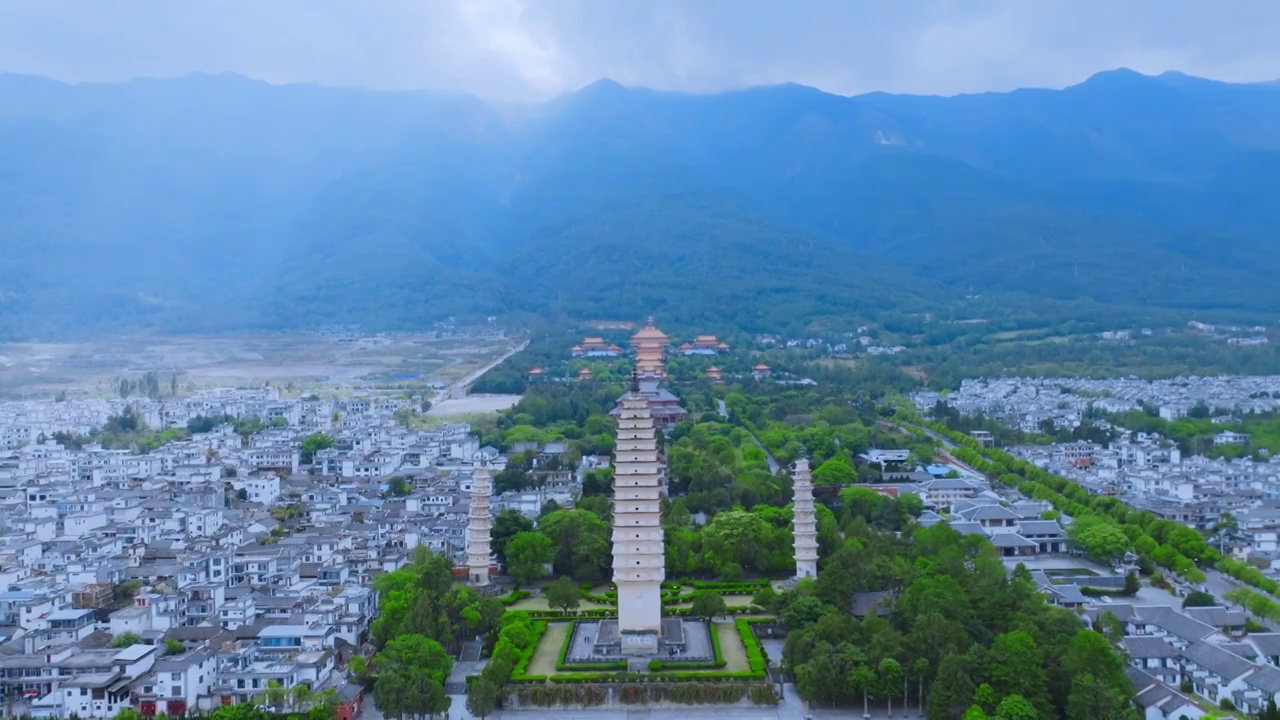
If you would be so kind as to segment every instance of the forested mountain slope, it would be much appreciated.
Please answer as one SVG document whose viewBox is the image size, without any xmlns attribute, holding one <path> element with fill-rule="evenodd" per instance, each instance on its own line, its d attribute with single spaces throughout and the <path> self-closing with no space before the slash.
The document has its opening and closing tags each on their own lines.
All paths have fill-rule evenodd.
<svg viewBox="0 0 1280 720">
<path fill-rule="evenodd" d="M 948 97 L 869 95 L 846 98 L 795 85 L 710 95 L 663 93 L 603 81 L 539 106 L 503 106 L 452 93 L 384 93 L 310 86 L 273 86 L 231 75 L 72 86 L 37 78 L 0 75 L 0 337 L 43 337 L 145 326 L 176 330 L 297 327 L 357 321 L 372 327 L 417 327 L 443 316 L 526 312 L 573 317 L 654 312 L 759 329 L 818 317 L 936 309 L 972 293 L 1132 306 L 1268 312 L 1280 298 L 1275 228 L 1280 209 L 1268 196 L 1280 178 L 1280 86 L 1226 84 L 1175 74 L 1150 77 L 1119 69 L 1066 89 Z"/>
</svg>

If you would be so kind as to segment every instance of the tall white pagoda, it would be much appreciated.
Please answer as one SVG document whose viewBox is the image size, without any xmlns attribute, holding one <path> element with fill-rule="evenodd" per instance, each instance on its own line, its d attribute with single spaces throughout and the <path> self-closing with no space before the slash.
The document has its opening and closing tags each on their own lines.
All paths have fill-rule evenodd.
<svg viewBox="0 0 1280 720">
<path fill-rule="evenodd" d="M 664 539 L 660 506 L 662 468 L 657 445 L 656 425 L 647 400 L 640 392 L 637 379 L 633 378 L 631 390 L 619 399 L 617 416 L 618 430 L 614 455 L 613 578 L 618 593 L 618 629 L 623 653 L 630 655 L 652 654 L 657 651 L 661 624 L 661 585 L 665 578 Z"/>
<path fill-rule="evenodd" d="M 468 578 L 471 585 L 479 587 L 488 586 L 490 579 L 492 515 L 490 505 L 490 499 L 492 492 L 492 478 L 488 467 L 482 464 L 476 467 L 473 474 L 471 500 L 467 530 L 467 556 Z"/>
<path fill-rule="evenodd" d="M 813 487 L 808 458 L 801 458 L 796 461 L 793 479 L 793 526 L 794 554 L 796 566 L 796 579 L 816 577 L 817 573 L 818 545 L 816 539 L 816 525 L 813 494 Z"/>
</svg>

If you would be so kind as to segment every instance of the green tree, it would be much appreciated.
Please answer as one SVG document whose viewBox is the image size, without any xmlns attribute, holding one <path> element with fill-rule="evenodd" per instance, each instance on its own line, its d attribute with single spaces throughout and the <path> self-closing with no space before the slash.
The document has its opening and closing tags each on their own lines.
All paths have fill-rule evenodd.
<svg viewBox="0 0 1280 720">
<path fill-rule="evenodd" d="M 368 663 L 364 657 L 359 655 L 354 655 L 350 660 L 348 666 L 352 674 L 358 682 L 363 683 L 367 682 L 369 678 L 369 670 Z"/>
<path fill-rule="evenodd" d="M 185 652 L 185 646 L 182 642 L 172 639 L 168 639 L 164 641 L 165 655 L 177 655 Z"/>
<path fill-rule="evenodd" d="M 691 613 L 694 617 L 703 618 L 709 622 L 718 617 L 724 616 L 727 612 L 727 606 L 722 596 L 718 593 L 706 591 L 702 591 L 693 598 Z"/>
<path fill-rule="evenodd" d="M 466 709 L 473 716 L 482 720 L 493 713 L 496 707 L 498 696 L 498 688 L 490 681 L 482 677 L 473 681 L 468 688 L 466 703 Z"/>
<path fill-rule="evenodd" d="M 876 694 L 886 699 L 888 703 L 888 715 L 892 718 L 892 711 L 893 699 L 903 692 L 903 675 L 900 663 L 892 658 L 884 658 L 877 666 Z"/>
<path fill-rule="evenodd" d="M 999 704 L 996 711 L 994 720 L 1037 720 L 1039 715 L 1035 707 L 1027 700 L 1021 696 L 1016 694 L 1005 697 Z M 1100 718 L 1105 716 L 1096 716 Z"/>
<path fill-rule="evenodd" d="M 510 539 L 520 532 L 531 531 L 535 526 L 533 521 L 514 509 L 505 509 L 495 517 L 491 533 L 491 547 L 499 562 L 505 567 L 506 563 L 505 548 Z"/>
<path fill-rule="evenodd" d="M 506 548 L 508 572 L 521 583 L 527 583 L 545 576 L 546 572 L 546 565 L 554 560 L 555 552 L 551 539 L 536 531 L 526 531 L 518 534 L 509 541 Z"/>
<path fill-rule="evenodd" d="M 1044 716 L 1051 716 L 1053 712 L 1047 693 L 1047 680 L 1042 663 L 1042 654 L 1035 640 L 1027 632 L 1019 630 L 1003 634 L 997 637 L 988 654 L 987 677 L 992 687 L 1002 696 L 1016 694 L 1028 699 Z"/>
<path fill-rule="evenodd" d="M 323 433 L 315 433 L 306 437 L 303 441 L 301 451 L 301 462 L 304 464 L 311 464 L 314 460 L 315 452 L 331 448 L 336 444 L 333 438 Z"/>
<path fill-rule="evenodd" d="M 1201 591 L 1192 591 L 1185 596 L 1182 605 L 1183 608 L 1194 607 L 1212 607 L 1217 605 L 1217 601 L 1212 594 Z"/>
<path fill-rule="evenodd" d="M 1118 526 L 1100 519 L 1087 517 L 1078 519 L 1069 526 L 1068 535 L 1073 542 L 1092 558 L 1103 563 L 1112 563 L 1121 558 L 1131 547 L 1131 541 Z"/>
<path fill-rule="evenodd" d="M 777 594 L 771 585 L 764 585 L 754 593 L 752 600 L 752 604 L 766 610 L 772 610 L 777 598 Z"/>
<path fill-rule="evenodd" d="M 727 562 L 734 562 L 745 568 L 759 569 L 767 565 L 769 557 L 776 545 L 775 534 L 767 522 L 759 514 L 738 510 L 720 512 L 701 532 L 702 545 L 705 553 L 709 555 L 709 562 L 715 565 Z"/>
<path fill-rule="evenodd" d="M 931 718 L 957 718 L 971 705 L 976 689 L 976 684 L 971 673 L 974 661 L 966 654 L 955 654 L 942 657 L 937 676 L 930 690 L 927 702 L 927 715 Z"/>
<path fill-rule="evenodd" d="M 1062 669 L 1072 680 L 1067 706 L 1067 715 L 1070 720 L 1083 720 L 1087 718 L 1127 718 L 1133 690 L 1125 671 L 1124 663 L 1114 651 L 1110 642 L 1100 634 L 1086 629 L 1072 637 L 1068 650 L 1062 660 Z"/>
<path fill-rule="evenodd" d="M 375 657 L 373 662 L 375 674 L 379 676 L 385 673 L 405 672 L 418 673 L 443 684 L 452 670 L 453 660 L 438 642 L 422 635 L 406 634 L 391 640 Z"/>
<path fill-rule="evenodd" d="M 858 475 L 857 471 L 847 458 L 837 455 L 827 460 L 813 470 L 812 475 L 813 482 L 817 485 L 826 486 L 842 486 L 857 483 Z"/>
<path fill-rule="evenodd" d="M 595 582 L 609 578 L 611 570 L 611 529 L 609 524 L 588 510 L 561 510 L 546 516 L 539 522 L 539 531 L 551 538 L 555 551 L 553 565 L 556 574 L 569 576 L 580 582 Z"/>
<path fill-rule="evenodd" d="M 544 591 L 549 607 L 562 610 L 567 612 L 575 609 L 580 605 L 581 593 L 577 584 L 570 578 L 562 576 L 548 584 Z M 548 548 L 551 541 L 547 540 Z"/>
<path fill-rule="evenodd" d="M 314 696 L 311 689 L 306 683 L 297 683 L 289 689 L 289 699 L 292 709 L 296 712 L 303 712 L 308 709 Z"/>
<path fill-rule="evenodd" d="M 876 687 L 877 679 L 875 671 L 866 665 L 860 663 L 850 672 L 849 682 L 853 689 L 861 694 L 863 702 L 864 717 L 869 716 L 869 696 Z"/>
<path fill-rule="evenodd" d="M 267 685 L 264 691 L 261 695 L 262 703 L 273 708 L 278 712 L 282 711 L 285 706 L 288 695 L 286 688 L 277 680 L 268 680 Z"/>
<path fill-rule="evenodd" d="M 405 634 L 392 639 L 374 659 L 375 682 L 374 697 L 378 707 L 385 715 L 401 718 L 440 714 L 448 709 L 450 702 L 442 687 L 452 668 L 452 659 L 438 642 L 418 634 Z"/>
<path fill-rule="evenodd" d="M 111 642 L 110 647 L 115 648 L 125 648 L 133 645 L 142 643 L 143 639 L 138 633 L 130 632 L 125 632 L 114 637 Z"/>
<path fill-rule="evenodd" d="M 398 497 L 404 497 L 412 493 L 413 488 L 403 476 L 395 475 L 388 480 L 387 491 L 392 495 Z"/>
</svg>

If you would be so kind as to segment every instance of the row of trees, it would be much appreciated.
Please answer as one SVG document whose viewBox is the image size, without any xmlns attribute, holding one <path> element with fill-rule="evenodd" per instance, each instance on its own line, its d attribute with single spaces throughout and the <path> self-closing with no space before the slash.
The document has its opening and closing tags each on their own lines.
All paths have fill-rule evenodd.
<svg viewBox="0 0 1280 720">
<path fill-rule="evenodd" d="M 1179 523 L 1163 520 L 1146 511 L 1134 510 L 1115 498 L 1093 495 L 1080 486 L 997 449 L 981 449 L 973 439 L 941 425 L 933 424 L 935 430 L 945 433 L 960 445 L 953 452 L 963 462 L 1032 498 L 1050 502 L 1056 510 L 1074 518 L 1073 524 L 1082 524 L 1073 536 L 1087 552 L 1109 558 L 1121 549 L 1115 531 L 1125 536 L 1127 543 L 1123 550 L 1136 552 L 1149 572 L 1157 565 L 1175 573 L 1194 583 L 1203 583 L 1206 577 L 1196 563 L 1214 564 L 1223 560 L 1222 555 L 1212 548 L 1200 532 Z M 1100 530 L 1104 526 L 1111 526 L 1110 530 Z"/>
</svg>

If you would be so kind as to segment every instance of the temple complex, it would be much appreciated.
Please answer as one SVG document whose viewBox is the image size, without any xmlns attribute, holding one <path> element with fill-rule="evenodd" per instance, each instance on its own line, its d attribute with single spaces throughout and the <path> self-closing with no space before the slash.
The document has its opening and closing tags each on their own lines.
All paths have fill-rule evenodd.
<svg viewBox="0 0 1280 720">
<path fill-rule="evenodd" d="M 647 399 L 641 392 L 637 378 L 629 392 L 620 399 L 618 406 L 618 428 L 614 460 L 613 577 L 618 597 L 618 631 L 624 656 L 657 653 L 659 636 L 662 630 L 661 611 L 661 585 L 665 578 L 664 536 L 661 520 L 662 467 L 657 444 L 656 425 Z"/>
<path fill-rule="evenodd" d="M 576 380 L 583 381 L 587 381 L 593 379 L 593 372 L 588 368 L 581 368 L 577 373 Z"/>
<path fill-rule="evenodd" d="M 707 369 L 706 374 L 709 381 L 716 384 L 723 384 L 722 370 L 717 366 L 713 366 Z"/>
<path fill-rule="evenodd" d="M 729 345 L 721 341 L 714 335 L 697 335 L 693 343 L 685 343 L 678 347 L 678 352 L 686 356 L 699 355 L 716 355 L 722 352 L 726 352 L 730 349 Z"/>
<path fill-rule="evenodd" d="M 650 376 L 661 377 L 665 376 L 664 363 L 665 352 L 670 343 L 670 338 L 662 331 L 655 326 L 653 317 L 649 317 L 645 326 L 636 332 L 631 339 L 631 347 L 635 357 L 635 366 L 638 373 L 642 376 Z"/>
<path fill-rule="evenodd" d="M 816 527 L 812 479 L 808 459 L 800 458 L 795 462 L 793 481 L 793 525 L 794 553 L 796 565 L 796 578 L 817 577 L 817 555 Z"/>
<path fill-rule="evenodd" d="M 652 375 L 638 378 L 637 387 L 620 397 L 618 406 L 610 412 L 610 416 L 616 419 L 620 417 L 622 410 L 622 401 L 632 392 L 637 392 L 648 402 L 652 418 L 658 428 L 666 428 L 688 418 L 688 412 L 680 404 L 679 398 L 661 386 L 660 380 Z"/>
<path fill-rule="evenodd" d="M 480 588 L 486 586 L 490 583 L 492 518 L 490 504 L 493 486 L 490 469 L 482 463 L 474 470 L 467 530 L 467 569 L 469 583 Z"/>
<path fill-rule="evenodd" d="M 571 347 L 571 353 L 573 357 L 618 357 L 622 355 L 622 349 L 615 344 L 608 343 L 601 337 L 586 337 L 581 344 Z"/>
</svg>

